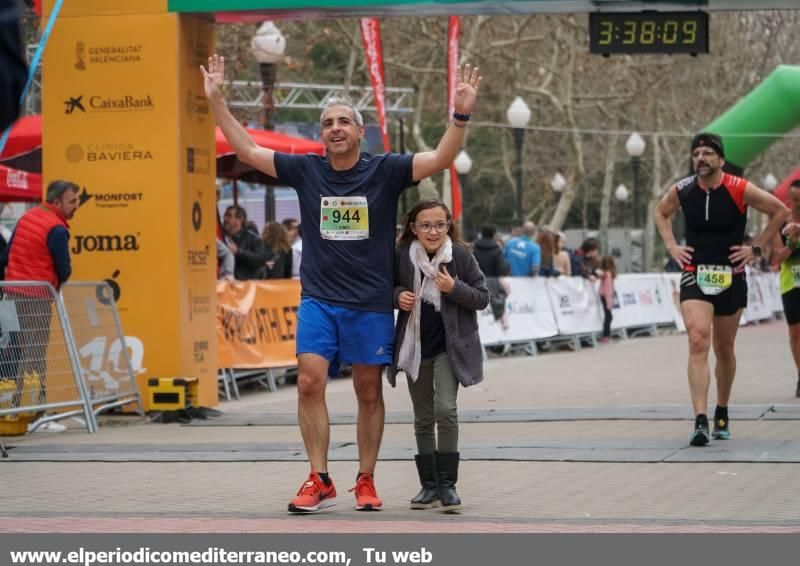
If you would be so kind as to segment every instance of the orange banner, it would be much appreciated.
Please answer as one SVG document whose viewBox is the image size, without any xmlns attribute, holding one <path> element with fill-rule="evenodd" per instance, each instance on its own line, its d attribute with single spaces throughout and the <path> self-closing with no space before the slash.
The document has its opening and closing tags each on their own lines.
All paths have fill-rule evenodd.
<svg viewBox="0 0 800 566">
<path fill-rule="evenodd" d="M 243 369 L 296 366 L 296 341 L 297 313 L 300 301 L 300 284 L 298 280 L 276 280 L 236 282 L 220 281 L 217 285 L 217 347 L 219 367 Z"/>
</svg>

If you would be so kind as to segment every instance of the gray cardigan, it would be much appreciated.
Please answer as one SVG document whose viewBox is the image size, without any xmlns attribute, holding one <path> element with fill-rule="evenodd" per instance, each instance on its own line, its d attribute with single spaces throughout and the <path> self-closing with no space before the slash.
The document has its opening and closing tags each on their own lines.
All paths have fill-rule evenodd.
<svg viewBox="0 0 800 566">
<path fill-rule="evenodd" d="M 453 371 L 459 382 L 465 387 L 481 382 L 483 378 L 483 359 L 476 312 L 485 308 L 489 301 L 489 295 L 484 276 L 471 252 L 465 245 L 453 242 L 453 261 L 444 265 L 455 280 L 455 286 L 449 294 L 442 294 L 441 311 L 445 332 L 447 351 Z M 398 297 L 401 292 L 407 290 L 413 291 L 414 269 L 409 256 L 410 243 L 398 245 L 395 254 L 395 283 L 393 299 L 394 306 L 398 309 Z M 410 312 L 400 309 L 395 330 L 395 345 L 392 364 L 387 371 L 387 378 L 392 386 L 396 386 L 397 363 L 398 355 L 404 336 Z"/>
</svg>

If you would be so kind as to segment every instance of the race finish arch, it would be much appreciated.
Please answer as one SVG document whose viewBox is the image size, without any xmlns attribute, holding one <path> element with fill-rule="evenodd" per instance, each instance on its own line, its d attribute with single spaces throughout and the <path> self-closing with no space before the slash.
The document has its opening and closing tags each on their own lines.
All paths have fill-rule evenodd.
<svg viewBox="0 0 800 566">
<path fill-rule="evenodd" d="M 752 160 L 785 134 L 800 125 L 800 66 L 780 65 L 753 90 L 723 114 L 708 125 L 705 129 L 718 134 L 723 138 L 726 156 L 726 168 L 732 172 L 740 174 Z"/>
<path fill-rule="evenodd" d="M 480 0 L 460 1 L 376 0 L 65 0 L 43 57 L 43 138 L 44 184 L 63 177 L 81 185 L 84 202 L 72 223 L 73 278 L 85 280 L 108 280 L 116 292 L 117 304 L 130 347 L 141 348 L 131 358 L 144 360 L 136 369 L 139 388 L 143 389 L 148 377 L 194 376 L 200 379 L 199 403 L 204 406 L 217 405 L 217 366 L 215 340 L 215 218 L 216 212 L 214 122 L 203 93 L 202 79 L 198 69 L 215 50 L 214 21 L 259 21 L 272 18 L 356 16 L 505 14 L 659 10 L 724 10 L 794 8 L 794 0 L 619 1 L 593 0 Z M 44 0 L 43 15 L 48 17 L 57 0 Z M 115 356 L 111 343 L 106 345 L 105 356 Z M 731 159 L 742 159 L 731 145 Z M 752 156 L 751 150 L 742 149 L 742 157 Z"/>
<path fill-rule="evenodd" d="M 169 0 L 169 10 L 177 12 L 212 12 L 216 14 L 218 21 L 260 21 L 265 18 L 292 17 L 421 16 L 453 15 L 555 13 L 588 13 L 600 11 L 682 10 L 699 9 L 708 11 L 737 10 L 797 9 L 797 3 L 793 0 L 686 0 L 505 0 L 272 0 Z"/>
</svg>

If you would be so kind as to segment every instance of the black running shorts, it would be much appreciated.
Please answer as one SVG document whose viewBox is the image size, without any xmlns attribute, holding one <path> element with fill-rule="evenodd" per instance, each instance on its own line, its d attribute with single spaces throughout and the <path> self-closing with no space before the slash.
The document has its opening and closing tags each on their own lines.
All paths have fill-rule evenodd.
<svg viewBox="0 0 800 566">
<path fill-rule="evenodd" d="M 745 274 L 734 274 L 731 286 L 717 295 L 705 295 L 696 283 L 696 273 L 686 271 L 682 273 L 680 285 L 680 301 L 693 300 L 701 300 L 711 303 L 714 307 L 714 316 L 727 316 L 734 315 L 738 310 L 747 306 L 748 290 Z"/>
<path fill-rule="evenodd" d="M 782 294 L 782 299 L 784 310 L 784 316 L 788 325 L 792 325 L 800 323 L 800 288 L 794 288 L 789 291 Z"/>
</svg>

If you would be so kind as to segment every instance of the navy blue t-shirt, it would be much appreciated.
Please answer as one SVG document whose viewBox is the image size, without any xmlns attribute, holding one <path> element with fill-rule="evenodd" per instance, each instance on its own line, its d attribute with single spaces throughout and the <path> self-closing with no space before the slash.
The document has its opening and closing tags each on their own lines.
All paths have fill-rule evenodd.
<svg viewBox="0 0 800 566">
<path fill-rule="evenodd" d="M 295 187 L 300 203 L 303 245 L 300 275 L 302 294 L 332 304 L 359 310 L 392 312 L 393 266 L 398 197 L 404 189 L 413 184 L 412 167 L 413 155 L 399 154 L 373 155 L 362 153 L 357 164 L 347 171 L 334 171 L 326 158 L 315 155 L 294 155 L 275 153 L 275 166 L 279 183 Z M 369 238 L 360 240 L 337 240 L 323 239 L 320 230 L 321 199 L 334 196 L 366 196 L 369 218 Z"/>
</svg>

